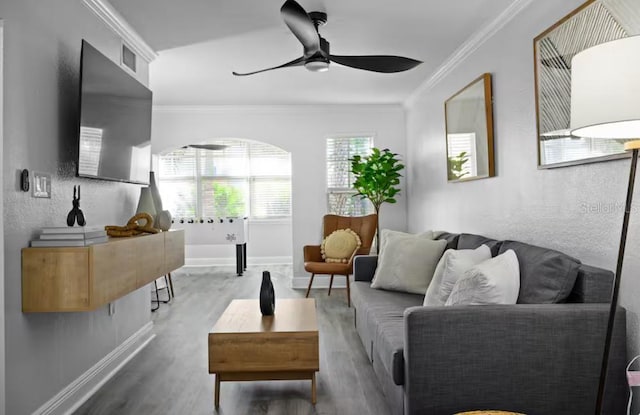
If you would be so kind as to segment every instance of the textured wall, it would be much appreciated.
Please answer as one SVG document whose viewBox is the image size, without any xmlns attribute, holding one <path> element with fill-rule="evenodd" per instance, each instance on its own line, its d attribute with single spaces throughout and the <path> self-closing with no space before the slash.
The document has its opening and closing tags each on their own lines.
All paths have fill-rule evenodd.
<svg viewBox="0 0 640 415">
<path fill-rule="evenodd" d="M 219 107 L 207 108 L 158 108 L 154 113 L 152 135 L 152 152 L 156 153 L 193 142 L 202 142 L 224 137 L 251 139 L 275 145 L 291 153 L 292 171 L 292 230 L 293 268 L 294 276 L 309 277 L 303 267 L 302 249 L 303 245 L 320 243 L 322 217 L 326 212 L 326 149 L 325 138 L 333 136 L 345 136 L 357 134 L 374 134 L 374 145 L 382 148 L 387 147 L 405 156 L 404 110 L 399 106 L 388 105 L 354 106 Z M 386 205 L 382 207 L 381 226 L 399 230 L 406 230 L 406 195 L 403 191 L 396 205 Z"/>
<path fill-rule="evenodd" d="M 116 302 L 116 315 L 109 316 L 106 308 L 87 313 L 22 314 L 21 309 L 21 249 L 25 247 L 38 229 L 44 226 L 64 226 L 67 212 L 71 209 L 72 188 L 74 184 L 82 184 L 81 206 L 90 225 L 100 225 L 125 222 L 135 210 L 139 186 L 75 178 L 72 163 L 78 119 L 78 93 L 81 38 L 86 39 L 104 53 L 117 60 L 120 42 L 79 0 L 54 0 L 48 1 L 22 0 L 0 2 L 0 15 L 4 20 L 4 127 L 3 182 L 5 262 L 6 385 L 6 414 L 18 415 L 31 413 L 133 334 L 149 320 L 149 293 L 145 290 L 139 290 Z M 53 174 L 52 199 L 36 199 L 18 190 L 18 171 L 23 168 Z"/>
<path fill-rule="evenodd" d="M 580 4 L 583 0 L 559 1 L 534 1 L 499 32 L 432 89 L 424 93 L 408 111 L 407 150 L 411 172 L 408 179 L 408 222 L 410 230 L 439 229 L 480 233 L 497 239 L 510 238 L 557 249 L 579 258 L 585 263 L 610 269 L 615 268 L 629 168 L 629 159 L 548 170 L 537 170 L 537 162 L 532 41 L 534 37 Z M 445 142 L 443 106 L 446 99 L 483 72 L 491 72 L 493 76 L 495 131 L 496 177 L 471 182 L 447 184 L 446 179 Z M 638 325 L 640 282 L 636 275 L 640 266 L 640 254 L 636 248 L 640 242 L 640 211 L 635 208 L 631 219 L 620 301 L 628 309 L 629 356 L 640 353 Z M 636 191 L 636 207 L 640 201 Z"/>
</svg>

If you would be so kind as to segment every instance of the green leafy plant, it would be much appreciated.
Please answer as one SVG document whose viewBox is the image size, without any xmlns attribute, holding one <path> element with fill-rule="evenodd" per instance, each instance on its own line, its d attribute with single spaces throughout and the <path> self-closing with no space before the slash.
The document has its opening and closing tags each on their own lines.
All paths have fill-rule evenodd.
<svg viewBox="0 0 640 415">
<path fill-rule="evenodd" d="M 465 162 L 466 164 L 469 160 L 469 155 L 465 152 L 461 152 L 459 155 L 455 156 L 448 157 L 448 180 L 458 180 L 462 178 L 470 172 L 466 171 L 463 171 Z"/>
<path fill-rule="evenodd" d="M 380 150 L 374 147 L 370 155 L 363 157 L 357 155 L 350 159 L 351 163 L 351 172 L 355 178 L 353 186 L 357 193 L 355 196 L 364 199 L 370 200 L 379 219 L 380 208 L 383 203 L 396 203 L 395 197 L 401 192 L 399 187 L 401 174 L 400 173 L 405 167 L 401 162 L 397 153 L 394 153 L 387 149 Z M 376 245 L 379 252 L 379 221 L 377 224 Z"/>
<path fill-rule="evenodd" d="M 244 215 L 244 208 L 243 195 L 240 189 L 230 185 L 219 183 L 213 183 L 212 187 L 213 193 L 213 197 L 214 209 L 216 216 L 223 217 L 236 217 Z"/>
</svg>

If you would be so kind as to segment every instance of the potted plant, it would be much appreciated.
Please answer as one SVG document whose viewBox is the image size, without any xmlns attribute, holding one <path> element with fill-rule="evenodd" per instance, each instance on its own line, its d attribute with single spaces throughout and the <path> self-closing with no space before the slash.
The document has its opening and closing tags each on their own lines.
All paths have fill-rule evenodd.
<svg viewBox="0 0 640 415">
<path fill-rule="evenodd" d="M 370 200 L 378 217 L 376 239 L 377 253 L 380 248 L 379 233 L 379 216 L 380 208 L 383 203 L 396 203 L 395 197 L 400 191 L 399 187 L 401 174 L 399 173 L 405 166 L 401 163 L 397 153 L 393 153 L 388 149 L 381 150 L 373 147 L 371 154 L 364 157 L 357 155 L 350 159 L 351 163 L 351 172 L 355 178 L 353 186 L 357 193 L 355 196 Z"/>
</svg>

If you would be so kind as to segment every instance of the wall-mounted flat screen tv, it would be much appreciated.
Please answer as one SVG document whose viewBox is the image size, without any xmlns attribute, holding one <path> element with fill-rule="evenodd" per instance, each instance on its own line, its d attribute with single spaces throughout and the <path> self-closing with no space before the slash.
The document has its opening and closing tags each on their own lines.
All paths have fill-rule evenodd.
<svg viewBox="0 0 640 415">
<path fill-rule="evenodd" d="M 151 140 L 152 92 L 118 65 L 105 56 L 83 39 L 81 57 L 79 150 L 77 165 L 77 176 L 133 183 L 148 184 L 151 159 Z"/>
</svg>

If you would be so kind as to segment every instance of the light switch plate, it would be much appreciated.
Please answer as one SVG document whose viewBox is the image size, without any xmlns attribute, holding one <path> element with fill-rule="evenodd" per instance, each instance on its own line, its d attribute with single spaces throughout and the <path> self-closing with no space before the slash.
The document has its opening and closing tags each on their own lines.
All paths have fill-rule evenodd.
<svg viewBox="0 0 640 415">
<path fill-rule="evenodd" d="M 52 183 L 51 175 L 45 173 L 33 172 L 32 175 L 33 179 L 32 186 L 32 196 L 36 198 L 51 198 L 51 187 Z"/>
</svg>

